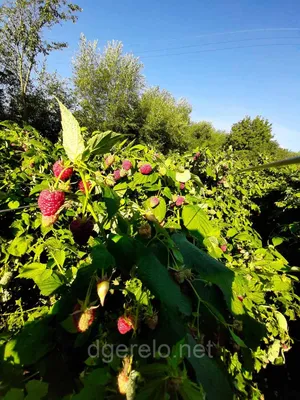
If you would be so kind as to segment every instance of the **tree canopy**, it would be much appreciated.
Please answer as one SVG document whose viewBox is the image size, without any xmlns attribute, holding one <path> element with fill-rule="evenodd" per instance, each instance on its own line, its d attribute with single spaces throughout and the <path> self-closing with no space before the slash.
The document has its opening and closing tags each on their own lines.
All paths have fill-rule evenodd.
<svg viewBox="0 0 300 400">
<path fill-rule="evenodd" d="M 192 108 L 185 99 L 176 100 L 171 93 L 165 90 L 160 90 L 158 86 L 147 90 L 143 93 L 140 104 L 141 121 L 140 136 L 141 140 L 156 147 L 161 151 L 166 152 L 172 149 L 175 150 L 181 150 L 186 149 L 187 135 L 187 128 L 190 123 L 190 115 Z"/>
<path fill-rule="evenodd" d="M 82 10 L 77 4 L 70 3 L 66 0 L 14 0 L 16 1 L 7 0 L 0 8 L 0 66 L 3 79 L 1 81 L 2 89 L 6 96 L 6 104 L 9 104 L 12 99 L 17 102 L 18 118 L 27 121 L 28 117 L 28 101 L 27 96 L 30 89 L 32 73 L 38 74 L 40 70 L 39 65 L 40 57 L 45 57 L 55 50 L 60 50 L 67 47 L 67 43 L 46 40 L 44 34 L 44 30 L 52 28 L 55 24 L 60 24 L 65 21 L 70 21 L 75 22 L 77 19 L 76 13 Z"/>
<path fill-rule="evenodd" d="M 92 130 L 105 130 L 109 129 L 124 133 L 132 132 L 136 130 L 136 115 L 139 101 L 139 97 L 144 86 L 144 78 L 141 72 L 143 67 L 142 63 L 135 57 L 131 54 L 123 54 L 123 46 L 121 42 L 115 41 L 109 42 L 102 53 L 99 49 L 97 41 L 92 42 L 87 40 L 83 34 L 80 39 L 79 51 L 74 61 L 73 78 L 75 87 L 75 91 L 79 101 L 79 110 L 77 115 L 81 123 Z"/>
</svg>

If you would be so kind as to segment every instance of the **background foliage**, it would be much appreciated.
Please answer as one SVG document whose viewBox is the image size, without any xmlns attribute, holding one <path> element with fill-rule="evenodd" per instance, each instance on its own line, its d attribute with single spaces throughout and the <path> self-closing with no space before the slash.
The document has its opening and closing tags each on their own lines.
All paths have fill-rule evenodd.
<svg viewBox="0 0 300 400">
<path fill-rule="evenodd" d="M 26 392 L 29 397 L 31 388 L 24 384 L 24 369 L 35 377 L 32 382 L 50 398 L 83 398 L 101 390 L 107 398 L 117 398 L 117 378 L 124 371 L 121 358 L 108 362 L 87 358 L 87 347 L 97 339 L 103 344 L 149 343 L 151 339 L 174 346 L 181 341 L 191 345 L 213 343 L 213 359 L 182 357 L 175 366 L 170 360 L 141 359 L 134 353 L 132 382 L 130 388 L 137 398 L 144 398 L 155 392 L 177 398 L 201 398 L 203 392 L 210 398 L 260 398 L 262 388 L 256 375 L 269 364 L 284 364 L 286 352 L 293 346 L 293 340 L 289 334 L 288 323 L 299 316 L 299 298 L 295 291 L 298 267 L 296 258 L 288 260 L 277 249 L 299 241 L 296 220 L 263 237 L 253 228 L 252 221 L 264 208 L 264 198 L 274 191 L 280 191 L 284 182 L 283 200 L 293 190 L 292 184 L 299 175 L 296 167 L 275 171 L 236 173 L 246 165 L 232 150 L 216 155 L 209 150 L 166 157 L 145 146 L 120 141 L 123 135 L 112 136 L 109 132 L 90 136 L 85 134 L 86 149 L 68 147 L 69 139 L 73 144 L 80 131 L 64 134 L 65 153 L 59 142 L 55 147 L 31 128 L 23 129 L 5 123 L 2 131 L 1 150 L 5 160 L 1 185 L 1 208 L 12 210 L 0 214 L 2 227 L 1 262 L 4 266 L 1 272 L 2 329 L 5 334 L 2 339 L 2 386 L 8 397 L 17 390 L 20 397 Z M 36 197 L 41 190 L 56 183 L 50 172 L 55 160 L 61 155 L 67 160 L 66 153 L 73 162 L 75 173 L 69 185 L 61 182 L 60 188 L 65 191 L 67 198 L 65 209 L 61 211 L 58 222 L 49 227 L 41 227 L 41 216 L 37 209 Z M 102 274 L 113 275 L 110 292 L 104 307 L 96 311 L 96 319 L 86 333 L 75 333 L 71 315 L 78 300 L 84 300 L 89 286 L 92 290 L 89 302 L 97 301 L 95 274 L 101 278 Z M 87 244 L 77 244 L 69 228 L 71 221 L 84 213 L 93 218 L 94 230 Z M 121 337 L 117 332 L 116 320 L 124 311 L 137 316 L 138 327 L 133 336 Z M 116 182 L 113 177 L 125 159 L 132 161 L 132 168 Z M 91 190 L 87 197 L 76 189 L 80 177 L 91 183 Z M 114 163 L 108 168 L 103 154 L 115 143 Z M 140 174 L 139 165 L 149 162 L 154 170 L 148 175 Z M 158 315 L 158 323 L 153 331 L 147 326 L 147 318 Z M 160 200 L 154 209 L 149 201 L 154 196 Z M 61 386 L 56 371 L 66 374 Z M 179 195 L 184 197 L 184 204 L 176 206 Z M 62 126 L 68 131 L 69 115 Z M 290 207 L 287 200 L 276 206 Z M 218 379 L 218 385 L 211 385 L 212 379 Z M 174 386 L 175 377 L 181 383 Z M 30 351 L 33 343 L 37 352 Z M 145 297 L 141 303 L 141 292 Z"/>
<path fill-rule="evenodd" d="M 184 99 L 177 100 L 168 90 L 147 86 L 139 59 L 123 52 L 122 42 L 109 42 L 102 52 L 82 35 L 73 67 L 73 76 L 66 80 L 47 72 L 46 58 L 49 52 L 66 47 L 66 43 L 45 42 L 44 31 L 57 23 L 75 21 L 80 7 L 67 1 L 19 0 L 5 3 L 0 9 L 0 118 L 1 122 L 0 139 L 0 310 L 1 396 L 5 399 L 120 399 L 120 380 L 125 382 L 126 399 L 168 398 L 173 399 L 260 399 L 265 395 L 270 398 L 297 395 L 297 335 L 299 311 L 298 279 L 299 267 L 299 166 L 246 171 L 247 167 L 294 155 L 273 140 L 272 124 L 263 117 L 247 117 L 233 125 L 230 133 L 218 131 L 207 121 L 192 121 L 192 106 Z M 136 353 L 124 360 L 116 356 L 112 361 L 88 358 L 87 348 L 98 340 L 100 345 L 147 344 L 153 340 L 170 345 L 173 353 L 166 359 L 156 354 L 145 360 Z M 65 202 L 55 217 L 56 223 L 45 226 L 37 201 L 40 193 L 47 188 L 65 193 Z M 180 344 L 205 345 L 213 342 L 213 357 L 198 358 L 179 352 Z M 74 311 L 81 305 L 94 315 L 85 332 L 78 332 Z M 65 182 L 53 176 L 53 164 L 64 159 L 65 166 L 74 169 L 70 179 Z M 110 289 L 103 307 L 98 305 L 97 282 L 104 279 L 109 281 Z M 118 317 L 131 317 L 135 328 L 125 335 L 118 333 Z M 87 236 L 84 229 L 75 234 L 71 227 L 79 221 L 93 227 Z M 289 381 L 290 390 L 276 375 Z M 73 110 L 79 124 L 68 110 Z"/>
</svg>

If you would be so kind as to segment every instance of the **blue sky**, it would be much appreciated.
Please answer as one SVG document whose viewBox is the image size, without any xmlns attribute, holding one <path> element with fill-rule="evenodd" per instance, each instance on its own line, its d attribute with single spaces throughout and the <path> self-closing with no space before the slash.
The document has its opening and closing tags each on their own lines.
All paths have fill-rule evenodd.
<svg viewBox="0 0 300 400">
<path fill-rule="evenodd" d="M 84 33 L 90 41 L 98 38 L 101 49 L 109 39 L 123 41 L 125 51 L 131 51 L 140 58 L 144 65 L 144 74 L 150 86 L 157 85 L 170 91 L 177 97 L 185 97 L 193 107 L 193 120 L 209 120 L 219 129 L 230 130 L 231 125 L 247 115 L 253 116 L 260 115 L 272 121 L 275 138 L 282 146 L 296 151 L 300 150 L 300 4 L 299 0 L 195 0 L 180 1 L 176 0 L 115 0 L 111 1 L 89 0 L 72 0 L 84 8 L 76 24 L 69 23 L 53 29 L 47 36 L 52 39 L 69 41 L 69 48 L 51 55 L 49 59 L 50 70 L 56 70 L 63 76 L 70 76 L 72 71 L 71 60 L 77 49 L 80 33 Z"/>
</svg>

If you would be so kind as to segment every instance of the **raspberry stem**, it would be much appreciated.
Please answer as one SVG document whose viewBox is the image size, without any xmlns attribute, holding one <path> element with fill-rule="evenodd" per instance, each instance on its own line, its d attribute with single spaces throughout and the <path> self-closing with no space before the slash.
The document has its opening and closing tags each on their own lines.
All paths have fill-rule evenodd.
<svg viewBox="0 0 300 400">
<path fill-rule="evenodd" d="M 85 299 L 83 306 L 83 309 L 86 310 L 88 305 L 90 302 L 90 298 L 94 282 L 94 280 L 97 278 L 93 275 L 90 281 L 89 285 Z"/>
<path fill-rule="evenodd" d="M 85 201 L 83 207 L 82 214 L 85 215 L 88 202 L 89 196 L 89 189 L 88 189 L 84 174 L 80 171 L 79 172 L 79 173 L 83 183 L 85 191 Z"/>
<path fill-rule="evenodd" d="M 54 186 L 54 190 L 56 189 L 60 181 L 61 177 L 65 171 L 65 170 L 69 168 L 70 167 L 66 167 L 66 165 L 61 171 L 57 178 L 56 179 Z"/>
</svg>

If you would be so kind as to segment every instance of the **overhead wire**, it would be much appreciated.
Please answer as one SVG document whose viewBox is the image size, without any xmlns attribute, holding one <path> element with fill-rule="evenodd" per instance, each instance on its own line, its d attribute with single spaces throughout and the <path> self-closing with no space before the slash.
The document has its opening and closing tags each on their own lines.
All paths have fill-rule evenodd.
<svg viewBox="0 0 300 400">
<path fill-rule="evenodd" d="M 153 58 L 169 56 L 189 55 L 207 52 L 213 52 L 227 50 L 242 49 L 249 48 L 262 47 L 283 46 L 300 46 L 300 42 L 298 43 L 288 43 L 276 44 L 278 43 L 272 44 L 261 44 L 245 46 L 239 46 L 222 48 L 210 49 L 200 50 L 191 52 L 175 53 L 167 53 L 156 55 L 145 56 L 141 56 L 141 58 L 145 59 L 146 58 Z"/>
<path fill-rule="evenodd" d="M 196 39 L 206 37 L 217 36 L 230 35 L 242 33 L 268 32 L 273 32 L 292 31 L 297 32 L 297 30 L 300 34 L 300 27 L 292 27 L 288 28 L 261 28 L 253 29 L 237 30 L 233 31 L 215 32 L 198 35 L 182 37 L 172 38 L 160 38 L 156 40 L 151 40 L 153 41 L 163 43 L 161 42 L 174 41 L 178 41 L 184 39 L 184 40 L 191 39 Z M 141 43 L 130 44 L 129 42 L 128 46 L 132 47 L 141 45 Z M 146 38 L 149 44 L 150 40 Z"/>
<path fill-rule="evenodd" d="M 143 54 L 153 52 L 176 50 L 187 48 L 200 47 L 212 45 L 226 44 L 231 43 L 238 42 L 262 40 L 271 40 L 292 39 L 300 39 L 300 36 L 283 36 L 279 37 L 273 37 L 265 38 L 267 37 L 253 38 L 239 39 L 226 41 L 216 42 L 203 43 L 201 44 L 189 45 L 160 49 L 147 50 L 140 52 L 139 53 L 139 54 Z"/>
</svg>

